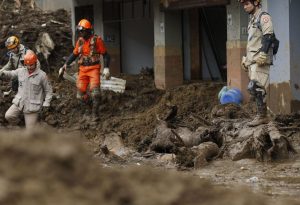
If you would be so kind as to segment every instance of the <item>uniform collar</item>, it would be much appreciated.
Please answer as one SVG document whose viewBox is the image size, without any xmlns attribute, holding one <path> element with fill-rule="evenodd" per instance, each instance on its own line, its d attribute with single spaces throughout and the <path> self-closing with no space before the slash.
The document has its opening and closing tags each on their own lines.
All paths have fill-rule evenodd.
<svg viewBox="0 0 300 205">
<path fill-rule="evenodd" d="M 259 7 L 253 15 L 254 18 L 258 18 L 259 15 L 262 11 L 261 7 L 260 9 Z"/>
</svg>

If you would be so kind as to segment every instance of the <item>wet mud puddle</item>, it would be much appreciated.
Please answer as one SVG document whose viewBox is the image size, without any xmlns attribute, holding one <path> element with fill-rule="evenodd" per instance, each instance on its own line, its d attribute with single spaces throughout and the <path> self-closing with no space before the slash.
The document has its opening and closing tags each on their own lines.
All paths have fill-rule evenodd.
<svg viewBox="0 0 300 205">
<path fill-rule="evenodd" d="M 261 193 L 272 197 L 289 198 L 297 199 L 300 195 L 300 154 L 299 156 L 300 147 L 297 147 L 298 154 L 293 156 L 293 158 L 287 161 L 281 162 L 276 162 L 264 163 L 258 162 L 254 159 L 245 159 L 237 161 L 225 160 L 216 160 L 204 168 L 194 171 L 194 175 L 211 180 L 215 184 L 227 187 L 231 187 L 237 185 L 243 185 L 248 187 L 257 193 Z"/>
</svg>

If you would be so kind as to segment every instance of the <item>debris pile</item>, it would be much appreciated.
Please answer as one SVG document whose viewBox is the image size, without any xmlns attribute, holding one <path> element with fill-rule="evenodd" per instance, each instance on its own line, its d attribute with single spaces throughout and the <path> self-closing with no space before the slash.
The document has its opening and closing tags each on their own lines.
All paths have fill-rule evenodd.
<svg viewBox="0 0 300 205">
<path fill-rule="evenodd" d="M 172 121 L 169 117 L 167 121 L 160 121 L 155 128 L 154 136 L 150 144 L 150 150 L 161 153 L 171 153 L 176 154 L 178 164 L 184 166 L 198 168 L 207 164 L 208 161 L 217 158 L 229 158 L 235 161 L 247 158 L 253 158 L 259 161 L 270 161 L 286 159 L 296 152 L 286 136 L 280 132 L 279 125 L 272 120 L 267 124 L 263 124 L 256 127 L 248 127 L 249 119 L 245 118 L 230 119 L 232 116 L 239 116 L 232 113 L 232 115 L 228 115 L 229 118 L 215 118 L 206 124 L 199 127 L 194 131 L 179 124 L 179 126 L 172 123 Z M 230 108 L 233 105 L 226 105 Z M 174 119 L 176 115 L 172 114 Z M 222 111 L 227 109 L 221 108 Z"/>
<path fill-rule="evenodd" d="M 5 42 L 10 35 L 16 35 L 25 46 L 39 53 L 39 59 L 42 64 L 42 68 L 48 73 L 57 69 L 64 63 L 63 57 L 68 56 L 72 50 L 72 41 L 71 18 L 69 13 L 64 10 L 58 10 L 53 12 L 40 10 L 34 6 L 34 1 L 24 1 L 4 0 L 0 6 L 0 49 L 0 65 L 4 65 L 7 61 Z M 52 49 L 51 54 L 48 51 Z"/>
</svg>

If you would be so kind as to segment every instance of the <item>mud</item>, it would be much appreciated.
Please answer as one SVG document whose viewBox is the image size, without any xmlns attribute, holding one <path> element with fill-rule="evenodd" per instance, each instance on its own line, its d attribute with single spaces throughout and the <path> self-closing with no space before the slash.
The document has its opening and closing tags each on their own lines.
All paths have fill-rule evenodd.
<svg viewBox="0 0 300 205">
<path fill-rule="evenodd" d="M 230 187 L 242 184 L 257 192 L 274 197 L 296 199 L 300 193 L 299 174 L 299 154 L 293 154 L 283 161 L 271 162 L 258 162 L 254 159 L 244 159 L 234 162 L 225 157 L 215 156 L 218 148 L 223 152 L 224 136 L 219 134 L 233 134 L 237 131 L 230 124 L 236 122 L 242 125 L 248 122 L 255 114 L 253 102 L 243 106 L 231 105 L 219 105 L 217 94 L 224 84 L 211 82 L 198 82 L 187 84 L 166 91 L 156 90 L 153 79 L 153 70 L 144 70 L 138 75 L 126 75 L 114 76 L 127 80 L 127 86 L 123 95 L 104 90 L 101 95 L 101 105 L 99 109 L 100 122 L 90 123 L 91 104 L 89 100 L 83 107 L 76 100 L 76 88 L 69 82 L 57 80 L 57 70 L 72 50 L 70 19 L 67 11 L 45 12 L 27 7 L 18 10 L 12 9 L 14 1 L 7 0 L 1 9 L 5 8 L 5 12 L 0 11 L 0 44 L 3 48 L 4 41 L 9 35 L 17 34 L 25 45 L 32 48 L 41 31 L 47 31 L 55 41 L 56 45 L 47 62 L 40 56 L 43 67 L 47 70 L 54 89 L 54 96 L 49 113 L 41 113 L 41 125 L 53 129 L 46 133 L 22 136 L 25 134 L 9 135 L 8 125 L 4 118 L 5 111 L 10 107 L 13 95 L 0 99 L 0 133 L 1 171 L 0 184 L 9 189 L 0 190 L 0 201 L 4 204 L 15 204 L 21 201 L 25 204 L 67 204 L 212 204 L 286 204 L 291 202 L 269 202 L 270 198 L 266 199 L 242 192 L 240 188 L 236 191 L 225 191 L 197 178 L 205 178 L 220 186 Z M 288 116 L 276 116 L 272 119 L 278 124 L 278 128 L 299 153 L 300 149 L 299 129 L 300 125 L 300 115 L 296 113 Z M 149 149 L 157 136 L 157 130 L 160 120 L 166 121 L 165 127 L 170 131 L 171 139 L 178 139 L 172 130 L 183 136 L 185 147 L 180 143 L 169 140 L 172 144 L 171 152 L 176 152 L 177 156 L 169 154 L 153 152 Z M 200 169 L 194 170 L 196 154 L 190 148 L 204 142 L 214 142 L 212 152 L 207 152 L 208 157 L 201 155 Z M 0 49 L 0 66 L 6 62 L 5 49 Z M 0 88 L 3 92 L 8 89 L 6 81 L 0 81 Z M 259 182 L 249 183 L 249 179 L 255 176 Z M 221 119 L 230 123 L 226 125 L 218 123 Z M 169 170 L 187 170 L 175 174 Z M 129 171 L 123 169 L 132 166 L 136 167 Z M 24 122 L 20 121 L 19 129 L 24 127 Z M 149 167 L 158 169 L 158 171 L 149 171 Z M 197 175 L 186 178 L 181 175 Z M 63 24 L 54 23 L 48 20 L 54 20 Z M 57 136 L 49 133 L 64 133 Z M 46 23 L 46 27 L 41 27 L 41 23 Z M 27 27 L 23 22 L 30 22 Z"/>
<path fill-rule="evenodd" d="M 13 133 L 0 136 L 0 155 L 1 159 L 0 170 L 1 174 L 0 181 L 1 185 L 0 194 L 0 203 L 8 205 L 19 204 L 23 205 L 48 204 L 59 204 L 63 205 L 72 204 L 88 205 L 93 204 L 160 204 L 164 205 L 173 204 L 271 204 L 298 204 L 294 202 L 278 200 L 274 203 L 272 200 L 253 194 L 243 188 L 227 190 L 213 186 L 205 180 L 201 180 L 194 177 L 185 177 L 172 172 L 159 172 L 155 171 L 150 168 L 138 168 L 134 167 L 120 171 L 103 168 L 93 159 L 91 158 L 90 154 L 83 145 L 83 141 L 73 133 L 72 136 L 65 133 L 62 135 L 55 134 L 54 130 L 49 130 L 46 132 L 24 133 Z"/>
</svg>

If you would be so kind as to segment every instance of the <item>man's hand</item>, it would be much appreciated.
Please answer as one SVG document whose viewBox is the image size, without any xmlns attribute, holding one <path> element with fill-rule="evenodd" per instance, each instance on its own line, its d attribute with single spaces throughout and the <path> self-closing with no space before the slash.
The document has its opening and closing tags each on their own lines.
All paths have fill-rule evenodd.
<svg viewBox="0 0 300 205">
<path fill-rule="evenodd" d="M 59 81 L 63 79 L 63 76 L 65 71 L 67 67 L 67 66 L 65 63 L 59 70 L 58 79 Z"/>
<path fill-rule="evenodd" d="M 102 76 L 107 80 L 111 79 L 110 78 L 110 74 L 109 67 L 108 69 L 107 67 L 103 69 L 103 71 Z"/>
<path fill-rule="evenodd" d="M 269 64 L 268 63 L 268 55 L 266 53 L 262 52 L 260 52 L 258 58 L 256 59 L 256 63 L 261 66 Z"/>
<path fill-rule="evenodd" d="M 247 57 L 243 56 L 241 64 L 241 67 L 245 72 L 249 72 L 247 71 L 249 70 L 247 65 L 246 64 L 246 58 Z"/>
</svg>

